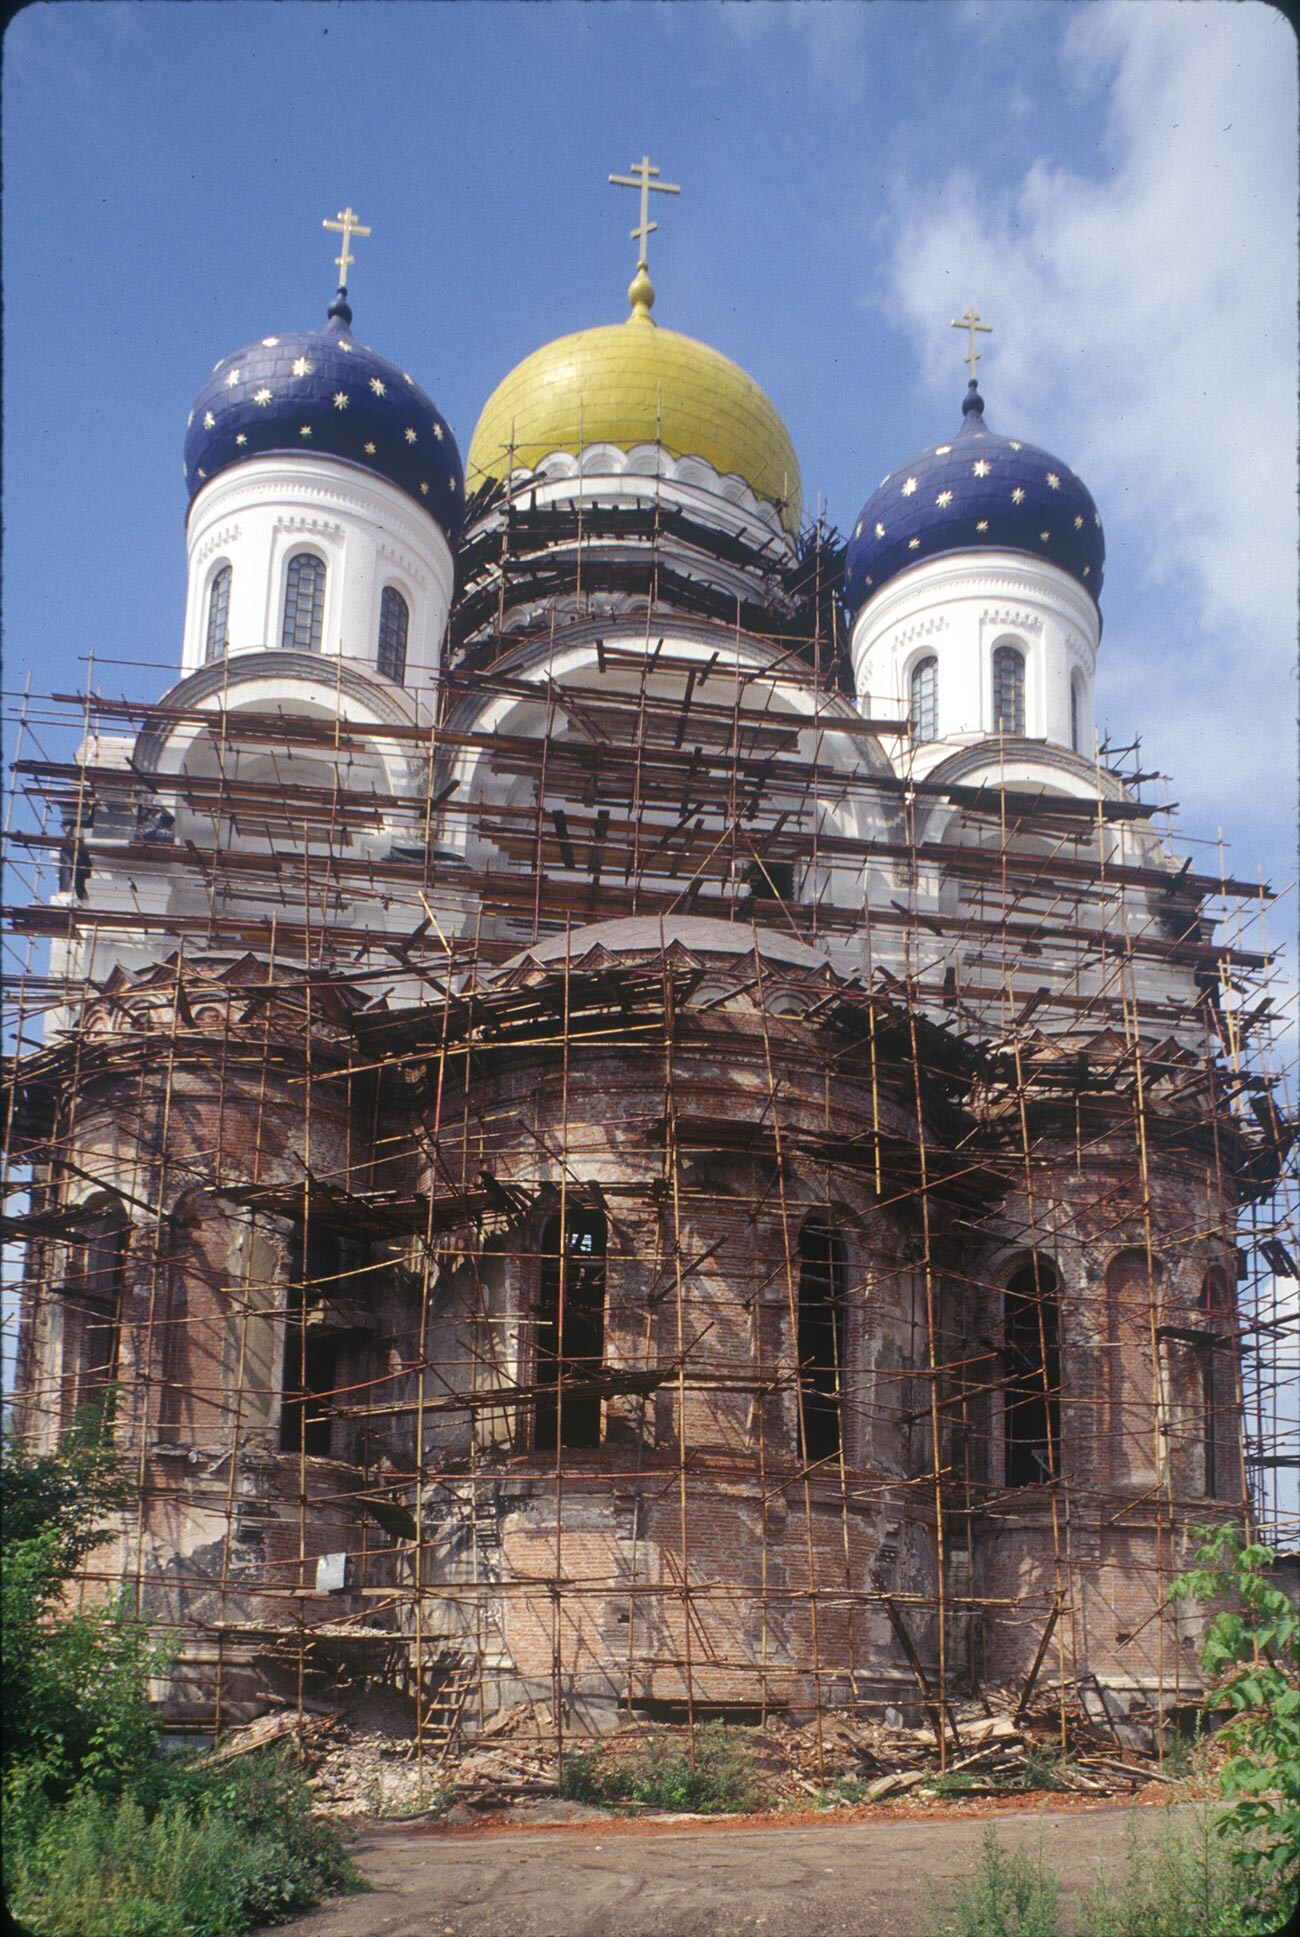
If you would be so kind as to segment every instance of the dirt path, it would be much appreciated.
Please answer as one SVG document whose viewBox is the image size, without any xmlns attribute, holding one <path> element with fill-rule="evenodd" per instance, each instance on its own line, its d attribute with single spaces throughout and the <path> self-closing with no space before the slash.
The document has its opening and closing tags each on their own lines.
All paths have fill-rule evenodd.
<svg viewBox="0 0 1300 1937">
<path fill-rule="evenodd" d="M 373 1889 L 283 1926 L 294 1937 L 742 1937 L 912 1937 L 930 1878 L 941 1885 L 970 1873 L 985 1823 L 975 1816 L 918 1821 L 878 1815 L 867 1821 L 828 1821 L 761 1828 L 691 1823 L 655 1826 L 607 1821 L 563 1827 L 469 1831 L 378 1826 L 364 1831 L 355 1854 Z M 1004 1847 L 1041 1848 L 1070 1894 L 1087 1894 L 1100 1862 L 1119 1867 L 1131 1821 L 1143 1837 L 1153 1834 L 1161 1811 L 1112 1805 L 1088 1810 L 999 1812 L 994 1820 Z"/>
</svg>

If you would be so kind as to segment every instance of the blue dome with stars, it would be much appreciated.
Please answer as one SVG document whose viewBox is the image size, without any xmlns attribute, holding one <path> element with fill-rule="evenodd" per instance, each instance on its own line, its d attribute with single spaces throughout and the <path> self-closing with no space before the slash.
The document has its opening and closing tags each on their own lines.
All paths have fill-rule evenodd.
<svg viewBox="0 0 1300 1937">
<path fill-rule="evenodd" d="M 844 594 L 854 615 L 881 587 L 912 565 L 933 556 L 989 549 L 1017 551 L 1047 560 L 1075 578 L 1097 600 L 1104 576 L 1104 540 L 1100 518 L 1088 489 L 1067 465 L 1033 445 L 993 434 L 983 420 L 983 400 L 972 381 L 963 404 L 963 423 L 954 440 L 926 450 L 886 478 L 864 507 L 847 548 Z"/>
<path fill-rule="evenodd" d="M 199 395 L 188 420 L 184 466 L 189 498 L 234 464 L 271 454 L 307 453 L 343 459 L 388 480 L 426 510 L 454 544 L 462 522 L 464 493 L 462 461 L 450 428 L 427 395 L 409 375 L 352 337 L 352 312 L 340 292 L 324 330 L 266 337 L 218 362 Z"/>
</svg>

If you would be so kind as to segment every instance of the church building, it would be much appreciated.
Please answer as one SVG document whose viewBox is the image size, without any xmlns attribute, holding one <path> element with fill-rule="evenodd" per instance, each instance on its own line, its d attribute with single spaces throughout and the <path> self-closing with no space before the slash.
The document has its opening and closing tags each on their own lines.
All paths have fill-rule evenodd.
<svg viewBox="0 0 1300 1937">
<path fill-rule="evenodd" d="M 75 762 L 49 775 L 62 807 L 59 891 L 31 919 L 50 946 L 44 1039 L 14 1066 L 10 1140 L 32 1171 L 18 1387 L 25 1429 L 47 1445 L 92 1401 L 105 1405 L 139 1491 L 92 1568 L 177 1644 L 164 1702 L 175 1726 L 204 1731 L 376 1679 L 409 1694 L 430 1741 L 537 1697 L 581 1733 L 636 1713 L 669 1718 L 942 1714 L 979 1690 L 1055 1689 L 1118 1721 L 1197 1699 L 1200 1614 L 1166 1598 L 1199 1525 L 1248 1515 L 1238 1310 L 1239 1216 L 1272 1189 L 1287 1140 L 1265 1085 L 1244 1071 L 1232 1019 L 1262 960 L 1227 948 L 1206 904 L 1259 890 L 1198 873 L 1165 845 L 1151 807 L 1096 741 L 1105 551 L 1101 515 L 1084 481 L 977 380 L 982 319 L 958 318 L 970 374 L 909 454 L 879 451 L 846 538 L 805 511 L 796 446 L 774 403 L 733 360 L 661 322 L 647 263 L 650 194 L 677 191 L 644 159 L 628 313 L 543 344 L 500 380 L 464 447 L 418 379 L 363 342 L 348 287 L 357 216 L 338 216 L 340 289 L 319 326 L 271 333 L 214 361 L 185 428 L 188 587 L 177 677 L 154 701 L 99 701 Z"/>
</svg>

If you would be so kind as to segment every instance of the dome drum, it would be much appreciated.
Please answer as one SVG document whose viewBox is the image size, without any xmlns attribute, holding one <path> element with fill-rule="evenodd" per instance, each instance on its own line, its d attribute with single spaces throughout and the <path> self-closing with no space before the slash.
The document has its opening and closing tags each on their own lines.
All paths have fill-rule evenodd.
<svg viewBox="0 0 1300 1937">
<path fill-rule="evenodd" d="M 428 697 L 436 684 L 454 580 L 452 551 L 442 530 L 389 481 L 348 464 L 296 455 L 241 462 L 204 487 L 192 506 L 187 534 L 190 562 L 182 664 L 186 674 L 225 657 L 293 646 L 393 678 L 413 695 Z M 382 653 L 386 593 L 400 598 L 403 617 L 400 661 Z M 310 560 L 314 599 L 307 609 L 307 634 L 290 626 L 304 603 L 297 593 L 303 573 L 296 560 Z"/>
</svg>

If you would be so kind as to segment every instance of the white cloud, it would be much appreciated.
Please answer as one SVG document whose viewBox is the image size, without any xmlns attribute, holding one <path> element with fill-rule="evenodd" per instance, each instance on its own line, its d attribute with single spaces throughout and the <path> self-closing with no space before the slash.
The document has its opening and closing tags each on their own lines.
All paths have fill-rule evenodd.
<svg viewBox="0 0 1300 1937">
<path fill-rule="evenodd" d="M 872 9 L 861 0 L 723 0 L 720 15 L 737 40 L 747 47 L 770 41 L 775 35 L 790 34 L 803 40 L 815 76 L 853 99 L 861 98 L 868 73 L 866 55 Z"/>
<path fill-rule="evenodd" d="M 1062 83 L 1098 114 L 1097 166 L 1084 174 L 1043 156 L 1002 193 L 967 174 L 896 190 L 889 301 L 918 334 L 928 380 L 951 391 L 954 339 L 947 322 L 973 300 L 998 329 L 983 364 L 991 425 L 1047 444 L 1080 470 L 1098 499 L 1120 576 L 1156 617 L 1157 637 L 1125 638 L 1103 663 L 1113 719 L 1136 725 L 1179 781 L 1179 797 L 1200 815 L 1240 787 L 1273 787 L 1275 804 L 1289 798 L 1295 768 L 1296 424 L 1295 43 L 1283 16 L 1262 5 L 1182 5 L 1150 0 L 1144 6 L 1099 4 L 1072 12 L 1062 38 Z"/>
</svg>

